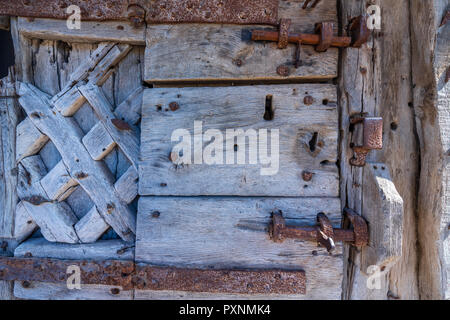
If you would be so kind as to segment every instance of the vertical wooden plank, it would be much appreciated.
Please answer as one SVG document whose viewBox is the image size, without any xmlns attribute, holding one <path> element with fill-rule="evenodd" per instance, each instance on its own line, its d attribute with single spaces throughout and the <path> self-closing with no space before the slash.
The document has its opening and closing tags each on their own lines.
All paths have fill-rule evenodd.
<svg viewBox="0 0 450 320">
<path fill-rule="evenodd" d="M 376 5 L 380 8 L 382 21 L 381 30 L 373 30 L 371 40 L 360 48 L 349 48 L 344 50 L 342 55 L 340 87 L 341 121 L 341 195 L 342 203 L 363 214 L 362 194 L 364 189 L 363 176 L 363 169 L 349 166 L 349 160 L 353 155 L 349 143 L 359 143 L 360 131 L 350 132 L 349 116 L 364 112 L 372 116 L 381 116 L 384 120 L 384 150 L 371 152 L 368 161 L 385 163 L 392 170 L 391 175 L 394 183 L 404 202 L 403 256 L 391 270 L 389 275 L 384 278 L 386 284 L 382 289 L 385 299 L 391 296 L 397 296 L 403 299 L 415 299 L 419 298 L 416 267 L 418 263 L 416 249 L 416 186 L 419 167 L 414 118 L 414 110 L 410 107 L 412 99 L 411 92 L 411 53 L 409 29 L 410 20 L 408 0 L 363 1 L 353 0 L 341 0 L 341 26 L 347 26 L 349 18 L 365 14 L 369 5 Z M 367 299 L 371 293 L 366 284 L 368 270 L 361 270 L 360 254 L 355 249 L 346 247 L 344 258 L 346 267 L 343 298 L 348 299 Z"/>
<path fill-rule="evenodd" d="M 419 287 L 421 299 L 450 299 L 450 241 L 449 236 L 450 214 L 450 85 L 446 79 L 449 73 L 450 61 L 450 23 L 440 25 L 445 15 L 450 8 L 450 0 L 426 1 L 412 0 L 411 5 L 411 28 L 413 93 L 414 97 L 413 103 L 416 116 L 417 135 L 420 143 L 420 151 L 421 169 L 419 181 L 418 200 L 418 220 L 419 252 L 420 256 L 418 270 Z"/>
<path fill-rule="evenodd" d="M 15 160 L 16 156 L 15 148 L 16 140 L 16 126 L 18 125 L 20 112 L 19 108 L 14 97 L 15 93 L 14 86 L 14 75 L 11 69 L 8 77 L 0 80 L 0 238 L 10 238 L 13 236 L 14 222 L 14 212 L 17 201 L 16 184 L 17 186 L 17 175 L 18 173 Z"/>
</svg>

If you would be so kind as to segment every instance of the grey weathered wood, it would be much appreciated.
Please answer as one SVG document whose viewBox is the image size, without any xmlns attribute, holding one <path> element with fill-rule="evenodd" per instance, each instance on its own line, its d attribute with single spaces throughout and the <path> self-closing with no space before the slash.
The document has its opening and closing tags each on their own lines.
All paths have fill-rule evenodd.
<svg viewBox="0 0 450 320">
<path fill-rule="evenodd" d="M 133 246 L 120 240 L 101 240 L 91 244 L 69 244 L 51 243 L 42 239 L 30 239 L 16 248 L 14 255 L 20 258 L 30 253 L 33 257 L 44 258 L 68 259 L 81 260 L 134 260 L 134 250 Z M 79 299 L 99 299 L 103 300 L 120 299 L 133 299 L 133 291 L 124 291 L 119 287 L 92 285 L 85 285 L 81 284 L 81 290 L 69 290 L 66 285 L 60 284 L 32 282 L 29 288 L 23 288 L 19 282 L 15 282 L 14 295 L 19 298 L 28 299 L 66 300 Z M 113 295 L 111 289 L 118 288 L 120 293 Z"/>
<path fill-rule="evenodd" d="M 54 103 L 55 109 L 59 111 L 62 115 L 67 117 L 72 116 L 81 108 L 86 101 L 79 91 L 77 87 L 74 87 L 69 90 L 57 100 Z"/>
<path fill-rule="evenodd" d="M 370 226 L 369 233 L 369 237 L 370 241 L 368 246 L 362 249 L 361 260 L 361 267 L 363 272 L 366 272 L 368 267 L 374 265 L 378 266 L 386 272 L 402 257 L 403 213 L 403 201 L 391 179 L 389 167 L 382 163 L 368 163 L 364 169 L 363 180 L 363 215 Z"/>
<path fill-rule="evenodd" d="M 112 113 L 112 108 L 105 96 L 98 86 L 90 85 L 80 86 L 79 90 L 88 101 L 94 110 L 100 121 L 115 142 L 121 149 L 131 162 L 133 166 L 137 169 L 139 154 L 139 139 L 136 133 L 130 127 L 130 130 L 121 130 L 115 127 L 115 125 L 111 121 L 117 117 Z"/>
<path fill-rule="evenodd" d="M 141 116 L 142 99 L 143 93 L 143 88 L 139 87 L 132 93 L 116 108 L 115 113 L 119 118 L 130 123 L 134 125 L 140 120 Z"/>
<path fill-rule="evenodd" d="M 23 200 L 17 204 L 15 212 L 15 217 L 14 232 L 13 236 L 19 243 L 23 242 L 27 238 L 37 229 L 37 225 L 29 214 L 24 205 Z"/>
<path fill-rule="evenodd" d="M 354 155 L 349 144 L 359 144 L 362 136 L 358 127 L 353 133 L 349 131 L 350 116 L 363 112 L 371 116 L 380 116 L 384 118 L 383 150 L 371 152 L 367 161 L 385 163 L 392 171 L 392 180 L 404 203 L 403 230 L 403 248 L 402 257 L 386 276 L 387 287 L 380 290 L 389 295 L 384 295 L 383 299 L 396 296 L 402 299 L 415 299 L 419 298 L 416 268 L 418 264 L 416 217 L 416 200 L 417 175 L 419 169 L 413 110 L 409 106 L 412 100 L 411 91 L 411 67 L 415 67 L 410 58 L 411 49 L 409 40 L 410 35 L 408 25 L 413 22 L 425 27 L 416 20 L 412 20 L 409 11 L 410 1 L 404 0 L 363 1 L 357 0 L 341 0 L 341 25 L 344 33 L 350 18 L 365 14 L 368 6 L 374 4 L 380 6 L 382 18 L 381 31 L 374 30 L 370 41 L 359 48 L 349 48 L 342 51 L 340 87 L 341 133 L 340 159 L 341 187 L 341 202 L 363 215 L 370 209 L 363 204 L 363 169 L 351 167 L 348 160 Z M 361 273 L 361 254 L 354 248 L 346 247 L 344 251 L 345 270 L 344 274 L 343 299 L 370 299 L 374 292 L 366 286 L 367 275 Z M 378 192 L 373 195 L 378 197 Z"/>
<path fill-rule="evenodd" d="M 160 25 L 148 26 L 146 37 L 147 44 L 145 62 L 145 80 L 149 82 L 170 81 L 239 80 L 319 79 L 327 79 L 337 77 L 338 50 L 334 48 L 329 49 L 326 53 L 317 53 L 312 46 L 302 46 L 302 53 L 303 65 L 296 70 L 293 65 L 295 45 L 289 45 L 287 49 L 279 50 L 276 43 L 251 42 L 250 30 L 255 29 L 267 28 L 267 26 L 243 26 L 221 25 L 184 24 L 182 25 Z M 315 23 L 323 21 L 330 21 L 337 22 L 337 14 L 336 3 L 331 1 L 323 1 L 313 10 L 302 10 L 303 0 L 280 1 L 279 17 L 292 19 L 292 31 L 299 32 L 313 33 Z M 283 64 L 289 65 L 290 75 L 286 77 L 279 76 L 276 71 L 277 67 Z"/>
<path fill-rule="evenodd" d="M 113 178 L 102 162 L 94 161 L 81 143 L 82 134 L 80 129 L 74 123 L 57 112 L 53 112 L 49 106 L 50 102 L 46 98 L 41 92 L 34 87 L 21 83 L 19 93 L 21 96 L 19 100 L 22 106 L 38 128 L 49 136 L 61 154 L 64 162 L 71 176 L 75 178 L 78 182 L 89 195 L 96 205 L 99 212 L 103 217 L 107 223 L 111 225 L 118 234 L 124 239 L 132 241 L 135 230 L 135 217 L 125 204 L 118 198 L 113 187 Z M 61 136 L 61 132 L 67 133 Z"/>
<path fill-rule="evenodd" d="M 449 72 L 450 60 L 450 23 L 441 26 L 444 17 L 450 8 L 450 1 L 446 0 L 426 1 L 410 1 L 411 29 L 413 96 L 413 102 L 420 152 L 420 158 L 421 170 L 418 182 L 417 209 L 417 230 L 419 237 L 418 251 L 420 255 L 418 266 L 418 279 L 421 299 L 450 299 L 450 240 L 449 236 L 450 212 L 450 85 L 445 79 Z"/>
<path fill-rule="evenodd" d="M 22 35 L 32 38 L 55 40 L 60 40 L 68 42 L 99 42 L 108 41 L 126 43 L 138 45 L 145 45 L 145 27 L 134 28 L 129 22 L 103 22 L 81 21 L 81 29 L 68 29 L 65 20 L 47 19 L 36 19 L 30 20 L 26 18 L 19 18 L 19 30 Z"/>
<path fill-rule="evenodd" d="M 43 134 L 37 129 L 29 118 L 27 118 L 21 122 L 17 125 L 16 132 L 16 146 L 17 162 L 21 161 L 24 158 L 35 154 L 39 152 L 40 150 L 49 140 L 47 136 Z"/>
<path fill-rule="evenodd" d="M 280 268 L 305 270 L 307 279 L 306 296 L 295 296 L 300 299 L 339 299 L 341 294 L 342 272 L 342 262 L 341 247 L 338 243 L 336 253 L 329 255 L 324 248 L 318 248 L 316 243 L 288 240 L 283 243 L 275 243 L 269 238 L 267 229 L 273 210 L 282 210 L 289 224 L 300 225 L 310 225 L 315 223 L 317 212 L 326 212 L 335 226 L 339 224 L 341 214 L 339 198 L 188 198 L 142 197 L 139 202 L 138 227 L 136 246 L 136 261 L 160 265 L 167 265 L 183 267 L 216 268 Z"/>
<path fill-rule="evenodd" d="M 64 201 L 75 189 L 78 185 L 77 181 L 71 177 L 62 161 L 60 161 L 46 176 L 41 179 L 41 184 L 46 193 L 51 200 Z"/>
<path fill-rule="evenodd" d="M 24 159 L 18 164 L 18 178 L 17 193 L 20 199 L 29 198 L 34 196 L 38 196 L 46 198 L 47 196 L 40 183 L 40 181 L 47 173 L 47 169 L 44 164 L 42 160 L 40 155 L 34 155 L 36 156 L 31 156 Z"/>
<path fill-rule="evenodd" d="M 336 88 L 332 85 L 320 85 L 283 85 L 242 87 L 170 88 L 149 89 L 145 91 L 143 101 L 142 137 L 139 191 L 140 195 L 228 195 L 251 196 L 330 196 L 334 197 L 338 195 L 338 170 L 334 163 L 337 161 L 338 120 L 336 103 Z M 249 164 L 248 155 L 245 164 L 235 165 L 223 164 L 177 164 L 172 162 L 169 156 L 177 142 L 171 142 L 172 133 L 178 129 L 188 129 L 192 135 L 195 120 L 203 121 L 203 133 L 210 129 L 218 129 L 224 136 L 227 129 L 254 129 L 258 133 L 258 129 L 269 129 L 268 142 L 274 130 L 279 130 L 279 170 L 273 175 L 262 175 L 261 168 L 269 167 L 261 162 L 260 156 L 257 164 Z M 224 151 L 233 154 L 249 149 L 248 138 L 244 145 L 236 145 L 231 138 L 224 137 Z M 272 121 L 264 120 L 266 95 L 272 95 L 275 116 Z M 310 182 L 302 181 L 302 171 L 309 171 L 315 174 Z M 305 106 L 303 100 L 306 95 L 312 96 L 315 101 L 312 105 Z M 318 134 L 315 149 L 311 149 L 310 142 L 313 138 L 315 131 Z M 171 111 L 169 107 L 170 102 L 178 102 L 179 110 Z M 274 147 L 271 152 L 277 154 Z M 328 103 L 323 105 L 325 98 Z"/>
<path fill-rule="evenodd" d="M 11 238 L 13 233 L 14 225 L 14 211 L 17 200 L 17 194 L 16 190 L 17 182 L 16 153 L 15 147 L 16 141 L 16 127 L 19 121 L 19 116 L 20 112 L 15 98 L 14 81 L 14 71 L 11 69 L 8 77 L 3 78 L 0 85 L 0 237 Z"/>
<path fill-rule="evenodd" d="M 60 203 L 43 202 L 36 205 L 25 200 L 22 204 L 28 213 L 40 228 L 43 235 L 48 241 L 54 242 L 75 243 L 80 242 L 75 232 L 74 227 L 78 220 L 68 205 L 64 202 Z"/>
<path fill-rule="evenodd" d="M 91 156 L 95 160 L 102 160 L 105 156 L 109 154 L 116 145 L 114 141 L 111 136 L 105 128 L 103 124 L 99 122 L 88 132 L 88 134 L 83 137 L 82 141 L 87 150 Z"/>
<path fill-rule="evenodd" d="M 101 236 L 104 233 L 108 230 L 109 226 L 100 215 L 97 210 L 95 206 L 75 225 L 75 230 L 79 238 L 82 243 L 91 243 L 97 241 Z"/>
<path fill-rule="evenodd" d="M 119 196 L 123 201 L 127 203 L 131 203 L 135 199 L 138 194 L 138 173 L 133 166 L 130 166 L 128 170 L 117 180 L 114 186 Z"/>
<path fill-rule="evenodd" d="M 81 64 L 68 76 L 67 82 L 60 92 L 55 95 L 52 99 L 52 103 L 54 103 L 64 95 L 79 82 L 86 79 L 99 63 L 108 53 L 115 45 L 115 43 L 109 43 L 103 42 L 98 45 L 96 50 Z"/>
</svg>

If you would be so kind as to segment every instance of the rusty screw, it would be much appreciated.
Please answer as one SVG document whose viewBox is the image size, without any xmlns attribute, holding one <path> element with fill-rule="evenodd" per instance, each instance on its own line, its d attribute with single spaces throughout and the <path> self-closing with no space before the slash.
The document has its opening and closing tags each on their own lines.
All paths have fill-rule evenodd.
<svg viewBox="0 0 450 320">
<path fill-rule="evenodd" d="M 302 177 L 304 181 L 309 182 L 312 180 L 314 173 L 309 172 L 307 171 L 303 171 L 302 173 Z"/>
<path fill-rule="evenodd" d="M 309 96 L 305 96 L 304 100 L 304 104 L 307 105 L 312 105 L 314 102 L 314 98 L 312 96 L 308 95 Z"/>
<path fill-rule="evenodd" d="M 128 7 L 128 18 L 134 28 L 137 28 L 143 25 L 145 20 L 145 10 L 141 7 L 139 5 L 133 4 Z"/>
<path fill-rule="evenodd" d="M 176 102 L 171 102 L 169 105 L 169 107 L 171 111 L 175 111 L 179 109 L 179 104 Z"/>
<path fill-rule="evenodd" d="M 290 72 L 289 67 L 285 65 L 281 65 L 279 66 L 278 66 L 276 71 L 278 75 L 283 76 L 281 77 L 285 77 L 289 76 Z"/>
<path fill-rule="evenodd" d="M 22 285 L 23 288 L 30 288 L 31 284 L 29 281 L 22 281 L 21 285 Z"/>
</svg>

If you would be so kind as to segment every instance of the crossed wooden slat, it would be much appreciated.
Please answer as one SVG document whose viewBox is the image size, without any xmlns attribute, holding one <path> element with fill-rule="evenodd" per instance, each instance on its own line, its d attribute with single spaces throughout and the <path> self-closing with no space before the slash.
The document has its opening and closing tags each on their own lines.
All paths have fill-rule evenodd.
<svg viewBox="0 0 450 320">
<path fill-rule="evenodd" d="M 111 111 L 112 107 L 99 87 L 113 73 L 113 67 L 131 50 L 131 46 L 102 43 L 89 59 L 73 73 L 67 86 L 52 98 L 30 84 L 18 83 L 19 101 L 28 116 L 17 128 L 17 150 L 19 166 L 19 181 L 18 193 L 21 200 L 16 209 L 16 238 L 24 238 L 38 226 L 46 239 L 53 242 L 82 243 L 94 242 L 111 226 L 123 240 L 133 241 L 136 227 L 135 214 L 127 207 L 137 195 L 137 167 L 139 151 L 139 140 L 136 130 L 127 124 L 117 125 L 117 116 Z M 102 160 L 115 146 L 119 147 L 131 162 L 130 168 L 116 181 Z M 84 189 L 95 205 L 89 212 L 80 219 L 64 201 L 79 185 Z M 87 100 L 100 120 L 85 136 L 71 116 L 77 112 Z M 61 155 L 62 160 L 48 173 L 38 153 L 48 140 L 51 140 Z M 116 111 L 120 117 L 132 123 L 136 121 L 137 108 L 139 104 L 129 102 L 138 98 L 142 93 L 142 88 L 138 88 Z"/>
</svg>

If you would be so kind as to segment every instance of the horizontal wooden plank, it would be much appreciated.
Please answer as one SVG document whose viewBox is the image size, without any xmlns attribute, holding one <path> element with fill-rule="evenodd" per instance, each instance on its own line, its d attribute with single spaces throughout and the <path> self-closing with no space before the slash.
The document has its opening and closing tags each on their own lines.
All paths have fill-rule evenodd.
<svg viewBox="0 0 450 320">
<path fill-rule="evenodd" d="M 101 240 L 91 244 L 80 244 L 70 245 L 58 243 L 51 243 L 41 238 L 35 238 L 27 241 L 18 246 L 14 253 L 16 257 L 23 257 L 30 254 L 34 257 L 41 258 L 46 258 L 83 260 L 134 260 L 134 248 L 123 241 L 119 240 Z M 85 285 L 81 284 L 81 290 L 69 290 L 65 284 L 60 284 L 31 282 L 29 287 L 24 288 L 20 282 L 15 282 L 14 289 L 14 295 L 19 298 L 26 299 L 49 300 L 77 300 L 94 299 L 99 300 L 132 299 L 133 295 L 133 291 L 124 291 L 119 288 L 111 286 L 95 285 Z"/>
<path fill-rule="evenodd" d="M 342 261 L 342 246 L 338 244 L 337 252 L 330 256 L 324 248 L 319 248 L 313 243 L 291 240 L 276 244 L 269 238 L 267 229 L 273 210 L 282 210 L 286 217 L 289 225 L 315 225 L 317 212 L 326 212 L 335 226 L 339 226 L 340 216 L 340 202 L 338 198 L 205 198 L 141 197 L 139 203 L 138 226 L 136 244 L 136 261 L 159 265 L 198 268 L 236 268 L 305 270 L 307 281 L 306 296 L 296 296 L 303 299 L 313 298 L 336 299 L 340 297 L 343 268 Z M 163 297 L 165 293 L 140 292 L 141 297 Z M 175 299 L 176 293 L 172 293 Z"/>
<path fill-rule="evenodd" d="M 258 43 L 250 41 L 250 29 L 266 29 L 267 26 L 204 25 L 198 24 L 184 24 L 182 25 L 158 25 L 148 26 L 146 38 L 147 45 L 145 59 L 145 80 L 149 82 L 216 80 L 257 80 L 302 79 L 329 79 L 337 76 L 338 49 L 333 48 L 324 53 L 317 53 L 312 46 L 302 46 L 302 52 L 303 66 L 295 70 L 293 64 L 295 49 L 295 45 L 289 45 L 287 49 L 279 50 L 276 43 Z M 314 9 L 302 10 L 304 0 L 280 1 L 279 16 L 283 18 L 290 18 L 292 22 L 291 30 L 295 32 L 313 33 L 315 23 L 326 21 L 332 21 L 337 25 L 337 14 L 336 1 L 323 1 Z M 279 76 L 276 71 L 277 67 L 283 64 L 290 65 L 290 75 L 286 77 Z"/>
<path fill-rule="evenodd" d="M 31 19 L 18 17 L 19 27 L 19 32 L 26 37 L 51 40 L 58 40 L 70 42 L 84 42 L 82 43 L 108 41 L 125 43 L 137 45 L 145 45 L 145 27 L 134 28 L 129 22 L 103 22 L 81 21 L 81 29 L 68 29 L 66 20 L 46 19 Z"/>
<path fill-rule="evenodd" d="M 338 196 L 338 169 L 335 163 L 337 159 L 338 121 L 336 102 L 336 88 L 332 85 L 312 84 L 308 85 L 283 85 L 236 87 L 179 88 L 166 88 L 148 89 L 144 92 L 141 129 L 141 157 L 139 183 L 139 194 L 144 195 L 228 195 L 251 196 Z M 205 157 L 202 164 L 194 164 L 194 151 L 191 156 L 191 165 L 185 162 L 181 165 L 177 154 L 171 154 L 178 141 L 171 142 L 173 131 L 184 128 L 194 135 L 194 121 L 202 121 L 203 133 L 210 129 L 220 130 L 225 142 L 221 144 L 226 155 L 231 156 L 234 164 L 226 164 L 226 156 L 219 156 L 224 164 L 205 164 Z M 242 129 L 241 138 L 249 128 L 256 130 L 260 150 L 264 145 L 261 130 L 268 129 L 268 141 L 275 137 L 275 131 L 279 130 L 279 156 L 277 156 L 275 144 L 269 148 L 273 156 L 271 164 L 262 164 L 264 152 L 254 150 L 259 155 L 256 164 L 250 164 L 248 153 L 245 161 L 238 164 L 234 157 L 242 152 L 249 153 L 249 145 L 257 146 L 247 139 L 243 142 L 226 135 L 227 129 Z M 272 122 L 264 120 L 266 97 L 271 97 L 274 114 Z M 302 177 L 304 171 L 314 173 L 311 181 L 305 181 Z M 314 101 L 311 105 L 304 105 L 304 96 L 311 96 Z M 206 150 L 211 138 L 203 138 L 203 146 Z M 178 109 L 172 111 L 169 105 L 176 101 Z M 191 144 L 191 151 L 194 144 L 193 139 L 187 139 Z M 183 156 L 188 157 L 186 146 Z"/>
</svg>

